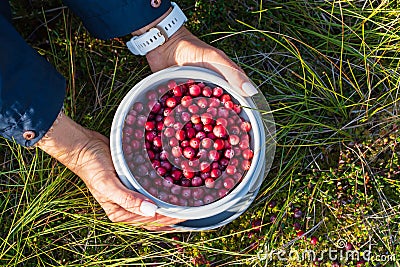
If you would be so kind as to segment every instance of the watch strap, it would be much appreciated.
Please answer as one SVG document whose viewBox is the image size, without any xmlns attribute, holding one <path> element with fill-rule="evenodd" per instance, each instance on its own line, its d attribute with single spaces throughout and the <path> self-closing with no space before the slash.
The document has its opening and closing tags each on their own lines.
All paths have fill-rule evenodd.
<svg viewBox="0 0 400 267">
<path fill-rule="evenodd" d="M 170 2 L 173 8 L 171 12 L 158 24 L 154 27 L 149 30 L 145 33 L 139 36 L 135 36 L 131 38 L 131 40 L 127 42 L 127 47 L 133 54 L 138 55 L 145 55 L 149 52 L 158 47 L 167 41 L 187 20 L 187 18 L 183 12 L 175 2 Z"/>
</svg>

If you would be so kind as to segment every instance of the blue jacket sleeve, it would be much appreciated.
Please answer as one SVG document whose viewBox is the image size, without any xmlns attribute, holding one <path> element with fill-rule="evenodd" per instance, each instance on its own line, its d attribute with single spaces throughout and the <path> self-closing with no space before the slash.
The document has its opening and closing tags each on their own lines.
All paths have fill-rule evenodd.
<svg viewBox="0 0 400 267">
<path fill-rule="evenodd" d="M 56 118 L 63 104 L 66 84 L 64 79 L 49 63 L 24 41 L 11 24 L 5 12 L 0 12 L 0 135 L 16 142 L 24 146 L 33 146 L 47 132 Z"/>
<path fill-rule="evenodd" d="M 87 30 L 94 36 L 101 39 L 108 39 L 116 37 L 124 36 L 149 24 L 164 14 L 169 9 L 171 5 L 169 0 L 88 0 L 84 1 L 80 0 L 64 0 L 64 3 L 80 17 Z M 162 2 L 157 8 L 152 6 L 151 2 Z"/>
<path fill-rule="evenodd" d="M 0 1 L 0 135 L 24 146 L 31 146 L 41 139 L 51 126 L 61 109 L 65 95 L 65 79 L 49 63 L 24 41 L 11 24 L 11 12 L 7 1 Z M 80 17 L 88 30 L 95 36 L 102 39 L 106 39 L 126 35 L 152 22 L 166 12 L 170 6 L 170 0 L 99 0 L 65 0 L 64 2 Z M 151 3 L 162 3 L 155 8 Z"/>
</svg>

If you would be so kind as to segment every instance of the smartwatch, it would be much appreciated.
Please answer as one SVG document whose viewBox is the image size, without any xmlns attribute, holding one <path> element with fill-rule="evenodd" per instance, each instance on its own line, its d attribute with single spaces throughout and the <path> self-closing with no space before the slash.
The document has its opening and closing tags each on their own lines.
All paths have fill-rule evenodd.
<svg viewBox="0 0 400 267">
<path fill-rule="evenodd" d="M 130 39 L 127 43 L 127 47 L 132 53 L 136 55 L 140 55 L 144 56 L 149 52 L 165 43 L 187 20 L 187 18 L 183 12 L 175 2 L 170 2 L 173 8 L 171 12 L 158 24 L 143 34 L 139 36 L 135 36 Z"/>
</svg>

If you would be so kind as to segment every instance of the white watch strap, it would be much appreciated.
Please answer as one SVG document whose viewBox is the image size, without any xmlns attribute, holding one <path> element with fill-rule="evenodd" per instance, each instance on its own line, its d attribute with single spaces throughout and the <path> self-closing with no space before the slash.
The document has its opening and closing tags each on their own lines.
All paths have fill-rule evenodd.
<svg viewBox="0 0 400 267">
<path fill-rule="evenodd" d="M 169 39 L 187 20 L 187 18 L 183 12 L 175 2 L 170 2 L 173 8 L 171 12 L 157 25 L 145 33 L 139 36 L 134 36 L 131 40 L 127 42 L 127 47 L 133 54 L 138 55 L 146 55 L 147 53 L 161 45 Z"/>
</svg>

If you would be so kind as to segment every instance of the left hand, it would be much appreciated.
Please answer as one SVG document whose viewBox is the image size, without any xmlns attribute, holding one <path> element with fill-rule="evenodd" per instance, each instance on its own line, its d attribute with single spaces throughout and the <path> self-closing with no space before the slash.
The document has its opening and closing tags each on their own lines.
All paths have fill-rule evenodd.
<svg viewBox="0 0 400 267">
<path fill-rule="evenodd" d="M 166 42 L 146 55 L 147 60 L 153 72 L 172 66 L 179 65 L 179 66 L 188 65 L 203 67 L 213 70 L 221 74 L 231 85 L 235 89 L 241 94 L 245 96 L 250 96 L 255 94 L 258 92 L 247 77 L 243 70 L 232 61 L 224 52 L 209 45 L 199 39 L 190 32 L 183 26 Z"/>
</svg>

